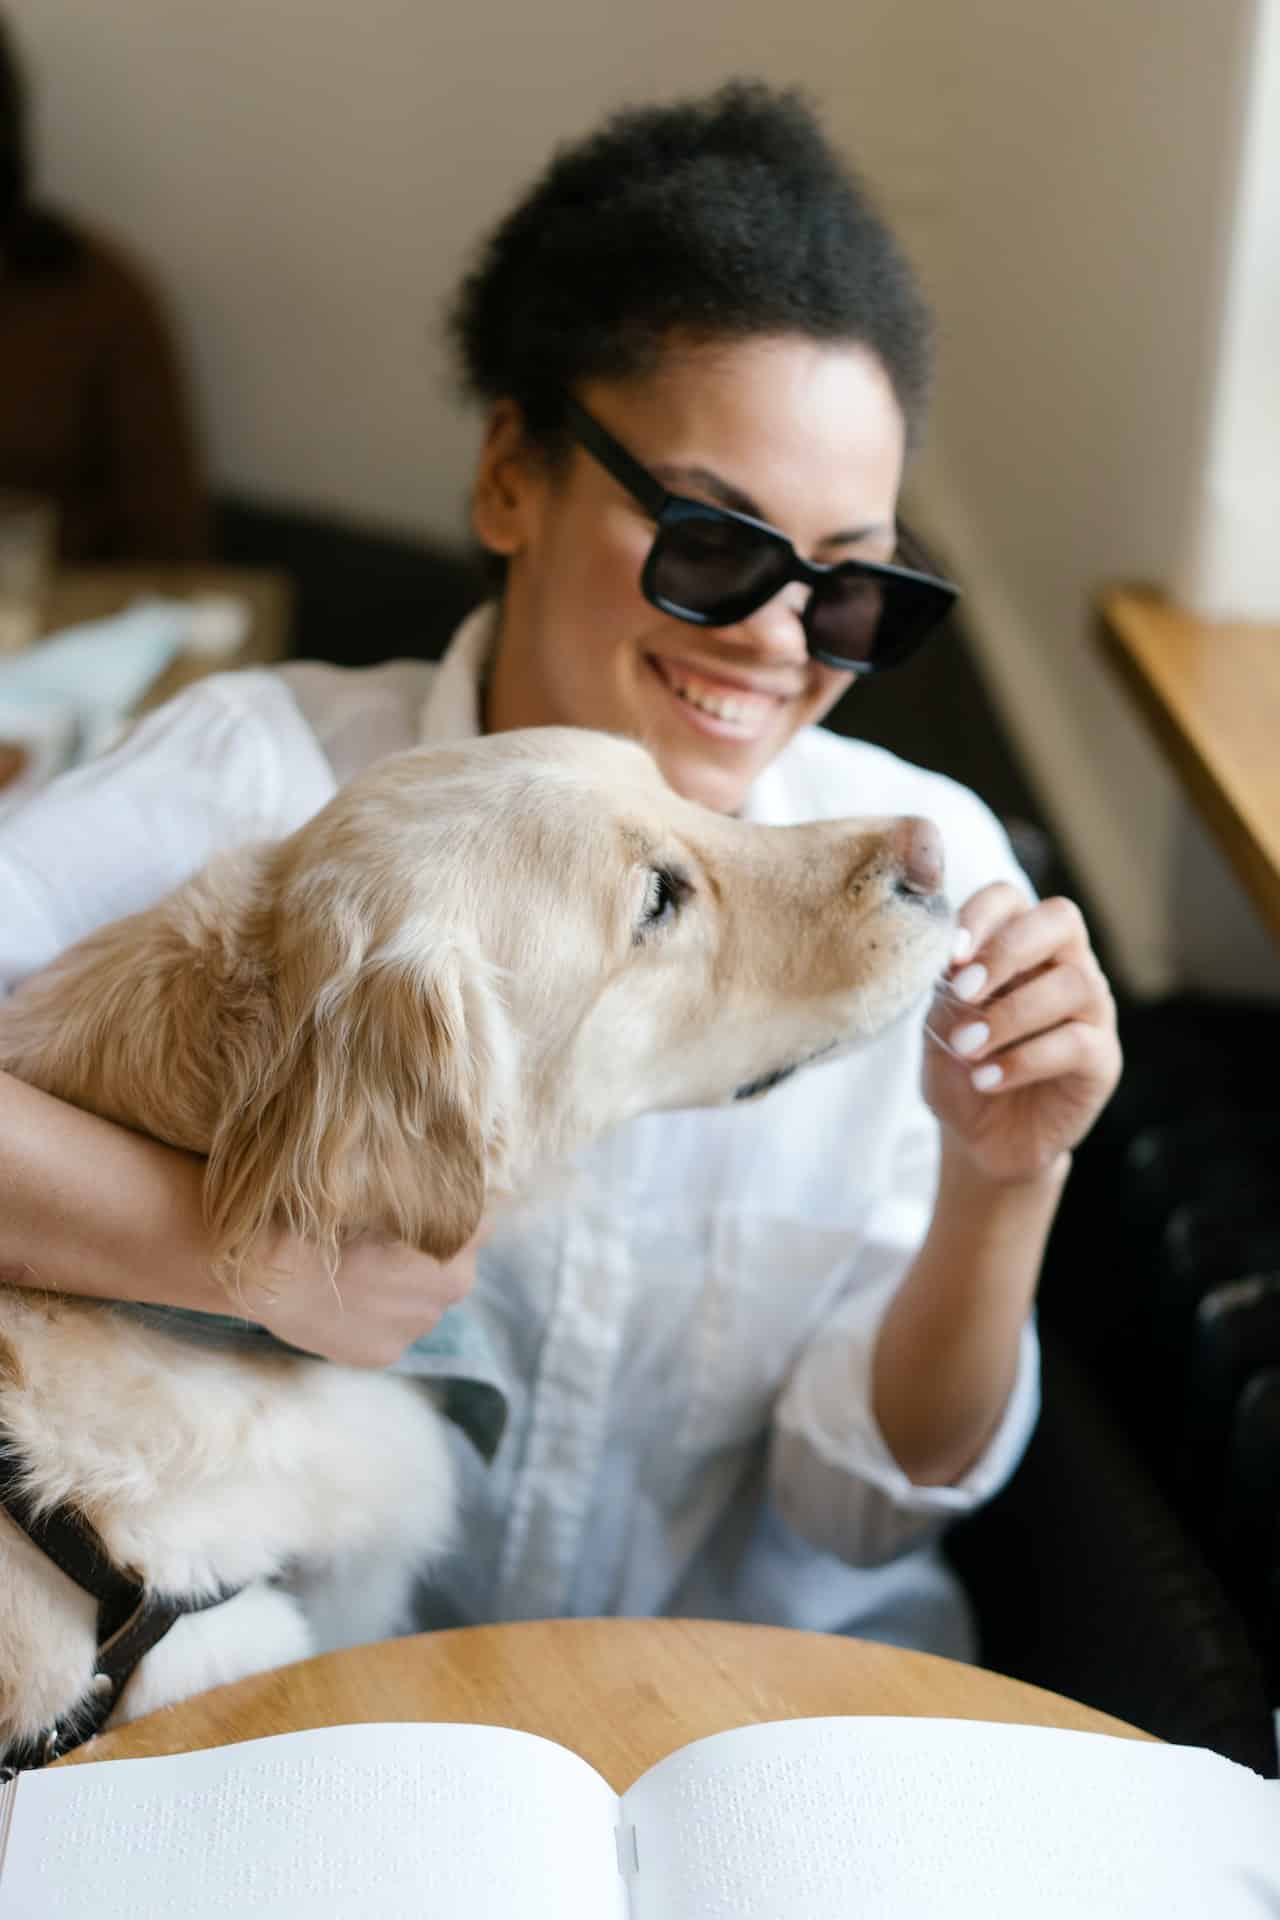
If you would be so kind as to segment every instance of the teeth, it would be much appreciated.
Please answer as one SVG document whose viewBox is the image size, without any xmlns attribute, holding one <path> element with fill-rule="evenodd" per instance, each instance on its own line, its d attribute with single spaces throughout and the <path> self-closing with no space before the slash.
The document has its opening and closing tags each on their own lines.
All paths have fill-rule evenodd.
<svg viewBox="0 0 1280 1920">
<path fill-rule="evenodd" d="M 710 691 L 704 683 L 692 681 L 668 670 L 669 683 L 680 698 L 714 717 L 731 724 L 745 725 L 759 719 L 769 703 L 763 696 L 745 695 L 727 695 Z"/>
<path fill-rule="evenodd" d="M 736 698 L 715 696 L 696 692 L 691 688 L 678 686 L 676 690 L 680 697 L 701 710 L 721 719 L 732 722 L 741 722 L 746 716 L 746 711 L 742 703 Z"/>
</svg>

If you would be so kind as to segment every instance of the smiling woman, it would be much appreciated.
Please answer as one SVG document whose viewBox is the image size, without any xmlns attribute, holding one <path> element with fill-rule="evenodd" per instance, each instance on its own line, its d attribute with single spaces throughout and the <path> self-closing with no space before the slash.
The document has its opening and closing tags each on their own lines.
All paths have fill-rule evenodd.
<svg viewBox="0 0 1280 1920">
<path fill-rule="evenodd" d="M 1036 1416 L 1037 1356 L 1030 1304 L 1071 1149 L 1090 1125 L 1118 1073 L 1113 1008 L 1077 912 L 1064 900 L 1034 903 L 999 824 L 972 794 L 935 774 L 813 726 L 856 675 L 906 656 L 953 590 L 899 561 L 895 514 L 905 458 L 919 433 L 929 377 L 929 316 L 899 250 L 802 100 L 744 83 L 699 100 L 630 111 L 557 156 L 481 250 L 451 319 L 465 383 L 488 411 L 471 511 L 501 590 L 463 624 L 439 668 L 411 660 L 359 672 L 309 665 L 210 679 L 149 719 L 115 754 L 66 778 L 0 826 L 0 986 L 15 986 L 94 926 L 150 903 L 228 845 L 288 834 L 383 754 L 553 723 L 639 738 L 702 826 L 628 848 L 628 879 L 612 902 L 619 970 L 641 969 L 646 989 L 587 1076 L 612 1097 L 673 1039 L 669 974 L 699 953 L 710 1006 L 759 982 L 772 954 L 783 1002 L 814 967 L 854 988 L 847 947 L 808 903 L 814 844 L 843 848 L 836 889 L 855 920 L 888 890 L 892 908 L 868 927 L 867 953 L 893 997 L 883 1029 L 790 1079 L 831 1037 L 815 1029 L 731 1075 L 741 1101 L 626 1120 L 528 1213 L 492 1220 L 482 1250 L 447 1268 L 397 1249 L 343 1251 L 339 1324 L 313 1284 L 253 1295 L 255 1313 L 293 1346 L 446 1375 L 461 1406 L 480 1383 L 505 1405 L 502 1447 L 464 1476 L 461 1546 L 421 1595 L 421 1624 L 565 1614 L 692 1613 L 861 1632 L 960 1655 L 973 1652 L 963 1600 L 936 1550 L 944 1523 L 987 1499 L 1013 1470 Z M 81 1193 L 88 1162 L 111 1168 L 114 1285 L 141 1300 L 208 1306 L 208 1245 L 187 1160 L 49 1102 L 38 1158 L 0 1098 L 0 1171 L 20 1200 L 0 1222 L 0 1261 L 87 1294 L 101 1229 Z M 790 841 L 795 879 L 752 919 L 697 850 L 731 825 L 733 813 L 770 829 L 872 816 Z M 553 858 L 510 967 L 538 970 L 573 875 Z M 925 942 L 937 967 L 953 908 L 967 947 L 963 968 L 926 1010 L 911 959 Z M 473 1276 L 452 1321 L 480 1345 L 411 1345 Z M 545 1047 L 546 1075 L 572 1073 L 595 1015 Z M 678 1036 L 684 1099 L 712 1028 L 696 1016 Z M 311 1272 L 305 1235 L 284 1239 L 284 1270 Z M 892 851 L 892 873 L 847 850 L 866 838 Z M 722 1099 L 724 1057 L 704 1085 Z"/>
</svg>

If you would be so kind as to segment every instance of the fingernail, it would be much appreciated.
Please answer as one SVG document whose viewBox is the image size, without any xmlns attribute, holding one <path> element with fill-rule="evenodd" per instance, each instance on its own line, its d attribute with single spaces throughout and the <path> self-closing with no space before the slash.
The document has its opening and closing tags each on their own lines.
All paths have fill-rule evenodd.
<svg viewBox="0 0 1280 1920">
<path fill-rule="evenodd" d="M 974 941 L 972 933 L 966 928 L 959 927 L 954 930 L 950 964 L 958 964 L 966 960 L 973 950 Z"/>
<path fill-rule="evenodd" d="M 992 1063 L 976 1068 L 971 1077 L 971 1085 L 979 1092 L 991 1090 L 1000 1085 L 1004 1077 L 1002 1067 Z"/>
<path fill-rule="evenodd" d="M 986 966 L 975 964 L 967 967 L 951 981 L 951 990 L 955 996 L 963 1000 L 975 999 L 988 979 Z"/>
<path fill-rule="evenodd" d="M 987 1024 L 981 1021 L 963 1026 L 952 1033 L 950 1043 L 954 1051 L 962 1056 L 978 1052 L 990 1037 L 990 1030 Z"/>
</svg>

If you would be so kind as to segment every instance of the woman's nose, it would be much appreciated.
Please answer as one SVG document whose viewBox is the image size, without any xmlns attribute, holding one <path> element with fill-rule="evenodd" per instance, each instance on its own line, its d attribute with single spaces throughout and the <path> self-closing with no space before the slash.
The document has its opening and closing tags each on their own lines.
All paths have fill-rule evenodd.
<svg viewBox="0 0 1280 1920">
<path fill-rule="evenodd" d="M 732 629 L 756 650 L 765 652 L 773 660 L 797 663 L 808 658 L 807 641 L 803 626 L 803 616 L 811 590 L 800 582 L 790 582 Z"/>
</svg>

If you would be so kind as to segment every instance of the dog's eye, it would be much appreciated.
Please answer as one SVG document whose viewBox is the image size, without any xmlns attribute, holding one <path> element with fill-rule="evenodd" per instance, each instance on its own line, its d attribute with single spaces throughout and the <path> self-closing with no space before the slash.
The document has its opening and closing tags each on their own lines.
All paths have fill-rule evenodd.
<svg viewBox="0 0 1280 1920">
<path fill-rule="evenodd" d="M 648 873 L 646 891 L 641 912 L 638 931 L 643 936 L 672 919 L 688 889 L 688 884 L 678 875 L 667 869 L 653 868 Z"/>
</svg>

